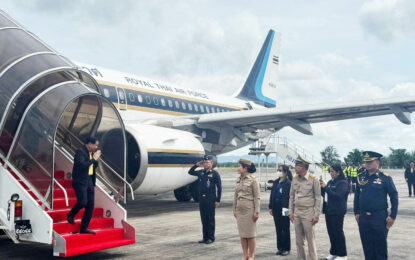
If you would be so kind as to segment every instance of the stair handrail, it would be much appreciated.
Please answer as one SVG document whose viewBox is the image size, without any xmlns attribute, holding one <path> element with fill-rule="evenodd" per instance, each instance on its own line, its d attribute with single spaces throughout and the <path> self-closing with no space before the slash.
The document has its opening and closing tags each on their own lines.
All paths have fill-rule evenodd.
<svg viewBox="0 0 415 260">
<path fill-rule="evenodd" d="M 6 165 L 12 168 L 13 168 L 16 173 L 19 177 L 30 189 L 34 191 L 35 195 L 41 199 L 43 199 L 43 206 L 46 201 L 47 204 L 46 197 L 47 196 L 42 196 L 33 185 L 31 185 L 29 181 L 26 181 L 26 179 L 23 175 L 22 176 L 18 170 L 10 161 L 6 160 Z M 19 146 L 27 156 L 29 156 L 32 161 L 37 165 L 38 165 L 40 169 L 50 177 L 52 178 L 52 176 L 50 172 L 41 165 L 39 161 L 32 156 L 19 142 L 18 144 Z M 66 189 L 53 177 L 53 181 L 57 184 L 59 188 L 63 190 L 64 193 L 66 206 L 69 206 L 68 197 Z M 49 206 L 52 210 L 53 208 L 53 202 Z M 48 190 L 50 189 L 49 187 Z M 52 197 L 53 199 L 53 194 Z"/>
<path fill-rule="evenodd" d="M 134 191 L 130 183 L 129 183 L 125 180 L 111 167 L 101 158 L 100 161 L 102 163 L 110 170 L 113 174 L 114 175 L 128 186 L 131 192 L 132 201 L 133 200 L 135 200 L 134 195 Z M 75 135 L 70 131 L 64 127 L 62 126 L 58 126 L 61 128 L 62 128 L 74 138 L 81 144 L 83 144 L 83 142 Z M 74 159 L 72 155 L 68 152 L 66 151 L 68 156 L 70 156 L 70 158 L 73 162 Z M 109 183 L 107 182 L 106 182 L 107 184 Z M 113 189 L 115 188 L 113 187 L 112 187 Z M 61 146 L 63 147 L 62 144 Z M 99 176 L 98 174 L 97 176 Z"/>
<path fill-rule="evenodd" d="M 121 191 L 112 186 L 107 180 L 99 175 L 96 175 L 100 181 L 104 183 L 106 187 L 110 189 L 110 190 L 118 195 L 115 196 L 116 201 L 118 202 L 117 196 L 118 198 Z M 59 144 L 60 145 L 55 147 L 69 160 L 73 162 L 74 158 L 74 157 Z M 134 201 L 134 195 L 132 191 L 132 198 Z M 132 187 L 131 188 L 132 190 Z"/>
</svg>

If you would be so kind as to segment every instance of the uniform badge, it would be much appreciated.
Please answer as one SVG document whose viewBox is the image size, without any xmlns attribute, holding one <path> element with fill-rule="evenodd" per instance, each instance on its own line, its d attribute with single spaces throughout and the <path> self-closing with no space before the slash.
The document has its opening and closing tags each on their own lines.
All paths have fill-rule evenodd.
<svg viewBox="0 0 415 260">
<path fill-rule="evenodd" d="M 382 184 L 382 180 L 379 178 L 376 179 L 372 182 L 375 184 Z"/>
<path fill-rule="evenodd" d="M 359 175 L 357 179 L 358 183 L 359 183 L 359 185 L 363 186 L 367 184 L 368 182 L 368 180 L 365 174 L 361 174 L 363 175 Z"/>
</svg>

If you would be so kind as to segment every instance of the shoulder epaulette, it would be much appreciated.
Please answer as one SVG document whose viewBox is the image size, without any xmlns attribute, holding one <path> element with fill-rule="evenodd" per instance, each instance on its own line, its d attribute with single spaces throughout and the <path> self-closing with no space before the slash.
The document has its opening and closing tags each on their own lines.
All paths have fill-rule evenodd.
<svg viewBox="0 0 415 260">
<path fill-rule="evenodd" d="M 293 178 L 293 179 L 297 179 L 298 177 L 297 173 Z"/>
<path fill-rule="evenodd" d="M 311 174 L 309 174 L 310 178 L 314 179 L 315 177 L 315 175 Z"/>
<path fill-rule="evenodd" d="M 387 173 L 381 172 L 384 176 L 389 177 L 391 176 Z"/>
</svg>

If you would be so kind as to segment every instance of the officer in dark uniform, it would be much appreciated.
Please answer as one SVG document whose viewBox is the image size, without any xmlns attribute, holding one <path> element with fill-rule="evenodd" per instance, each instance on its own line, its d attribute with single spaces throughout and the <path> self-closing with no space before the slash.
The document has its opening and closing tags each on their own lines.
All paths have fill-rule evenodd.
<svg viewBox="0 0 415 260">
<path fill-rule="evenodd" d="M 200 214 L 203 227 L 203 240 L 199 241 L 199 243 L 203 243 L 210 244 L 215 241 L 215 207 L 219 207 L 221 196 L 222 191 L 221 180 L 220 176 L 218 172 L 212 169 L 213 163 L 213 155 L 205 155 L 203 161 L 197 163 L 189 170 L 188 174 L 198 177 L 199 203 Z M 203 167 L 205 169 L 196 171 L 196 167 Z"/>
<path fill-rule="evenodd" d="M 354 211 L 356 220 L 358 223 L 360 235 L 366 260 L 382 260 L 388 258 L 387 243 L 387 237 L 389 229 L 393 225 L 397 215 L 398 205 L 398 193 L 391 177 L 387 174 L 379 171 L 381 154 L 369 151 L 363 152 L 365 165 L 365 170 L 359 174 L 357 180 L 358 182 L 354 200 Z M 391 203 L 391 208 L 389 215 L 388 210 L 387 195 L 389 195 Z"/>
</svg>

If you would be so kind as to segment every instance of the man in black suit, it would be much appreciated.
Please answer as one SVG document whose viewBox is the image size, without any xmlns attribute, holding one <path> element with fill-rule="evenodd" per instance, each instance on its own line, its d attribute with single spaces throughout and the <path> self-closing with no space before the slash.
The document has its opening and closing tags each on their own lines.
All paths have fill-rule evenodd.
<svg viewBox="0 0 415 260">
<path fill-rule="evenodd" d="M 77 203 L 68 214 L 67 219 L 70 224 L 75 224 L 74 220 L 77 213 L 83 208 L 85 209 L 81 224 L 80 233 L 91 234 L 95 234 L 95 232 L 88 229 L 89 224 L 92 217 L 94 206 L 94 190 L 96 178 L 96 169 L 102 152 L 98 148 L 99 142 L 96 138 L 90 137 L 84 146 L 78 149 L 75 154 L 72 177 L 73 181 L 72 185 L 75 191 L 77 199 Z"/>
<path fill-rule="evenodd" d="M 405 171 L 404 176 L 405 174 L 405 179 L 408 185 L 409 197 L 413 196 L 412 195 L 412 187 L 414 191 L 414 197 L 415 195 L 415 163 L 413 162 L 411 162 L 410 165 Z"/>
</svg>

